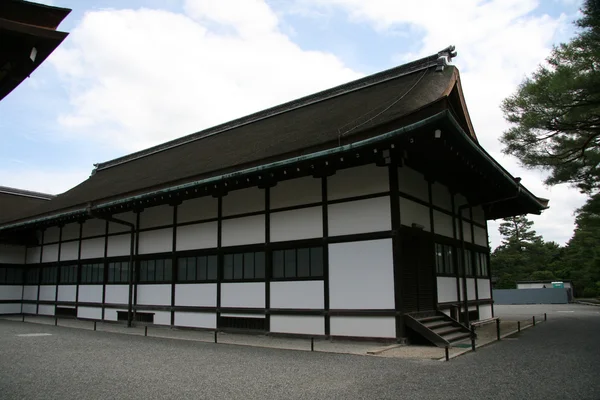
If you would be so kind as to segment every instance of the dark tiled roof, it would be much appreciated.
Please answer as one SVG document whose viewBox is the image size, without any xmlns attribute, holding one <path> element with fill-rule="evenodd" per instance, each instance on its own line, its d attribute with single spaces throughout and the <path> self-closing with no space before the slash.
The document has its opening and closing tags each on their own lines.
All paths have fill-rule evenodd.
<svg viewBox="0 0 600 400">
<path fill-rule="evenodd" d="M 214 176 L 251 166 L 313 152 L 317 149 L 331 148 L 346 144 L 375 127 L 396 120 L 421 109 L 447 95 L 456 78 L 457 71 L 451 65 L 440 71 L 436 70 L 442 54 L 436 54 L 417 61 L 379 73 L 224 124 L 121 158 L 100 164 L 90 178 L 46 204 L 21 218 L 52 213 L 106 200 L 116 199 L 200 178 Z"/>
<path fill-rule="evenodd" d="M 24 213 L 32 213 L 34 209 L 54 198 L 55 196 L 47 194 L 1 186 L 0 187 L 0 220 L 10 220 L 16 218 Z"/>
</svg>

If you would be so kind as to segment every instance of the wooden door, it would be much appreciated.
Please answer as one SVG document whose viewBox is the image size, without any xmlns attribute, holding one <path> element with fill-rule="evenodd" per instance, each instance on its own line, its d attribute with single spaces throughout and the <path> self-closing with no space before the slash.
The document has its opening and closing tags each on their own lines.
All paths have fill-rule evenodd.
<svg viewBox="0 0 600 400">
<path fill-rule="evenodd" d="M 404 312 L 408 313 L 410 312 L 435 310 L 435 292 L 436 290 L 434 258 L 434 244 L 429 233 L 419 230 L 410 228 L 402 229 L 401 236 L 401 274 L 402 299 Z"/>
</svg>

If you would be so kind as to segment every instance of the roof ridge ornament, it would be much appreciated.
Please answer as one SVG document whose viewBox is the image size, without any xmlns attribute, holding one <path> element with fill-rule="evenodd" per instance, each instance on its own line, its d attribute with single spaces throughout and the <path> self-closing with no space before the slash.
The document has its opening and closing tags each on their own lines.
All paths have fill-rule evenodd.
<svg viewBox="0 0 600 400">
<path fill-rule="evenodd" d="M 442 50 L 437 53 L 438 56 L 437 61 L 436 72 L 440 72 L 444 70 L 445 67 L 449 65 L 453 58 L 457 56 L 457 52 L 455 50 L 455 45 L 451 45 L 446 48 Z"/>
</svg>

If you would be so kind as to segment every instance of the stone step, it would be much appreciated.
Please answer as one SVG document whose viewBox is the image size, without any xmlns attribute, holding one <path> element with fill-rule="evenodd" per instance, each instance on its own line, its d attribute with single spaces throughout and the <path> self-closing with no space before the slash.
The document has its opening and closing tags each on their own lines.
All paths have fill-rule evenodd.
<svg viewBox="0 0 600 400">
<path fill-rule="evenodd" d="M 471 333 L 467 331 L 462 331 L 464 332 L 457 332 L 442 336 L 445 340 L 451 343 L 461 341 L 470 338 Z"/>
</svg>

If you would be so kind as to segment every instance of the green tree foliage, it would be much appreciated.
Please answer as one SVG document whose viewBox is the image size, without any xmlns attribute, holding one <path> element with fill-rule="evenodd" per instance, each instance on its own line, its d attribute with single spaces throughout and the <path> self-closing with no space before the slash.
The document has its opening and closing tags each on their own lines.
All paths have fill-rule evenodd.
<svg viewBox="0 0 600 400">
<path fill-rule="evenodd" d="M 570 183 L 587 193 L 593 193 L 600 189 L 600 6 L 597 0 L 586 0 L 582 8 L 583 17 L 576 22 L 581 31 L 570 41 L 555 47 L 545 62 L 519 86 L 516 93 L 505 100 L 502 106 L 505 118 L 514 125 L 503 134 L 504 153 L 516 156 L 525 167 L 540 168 L 550 171 L 546 184 Z"/>
</svg>

